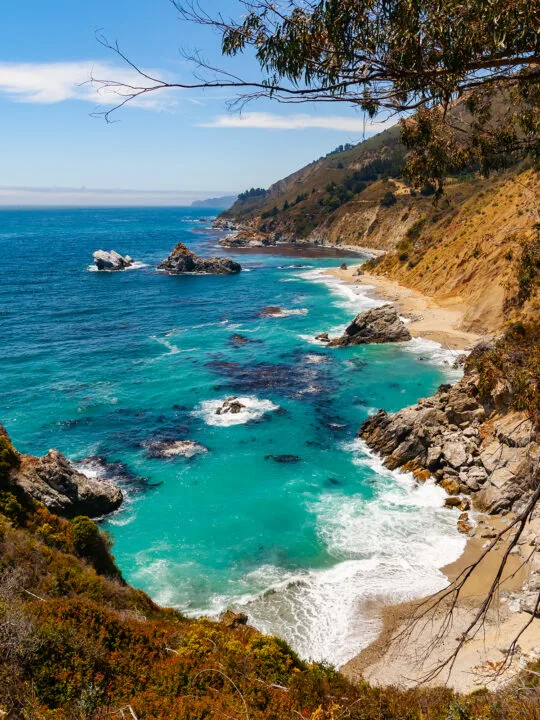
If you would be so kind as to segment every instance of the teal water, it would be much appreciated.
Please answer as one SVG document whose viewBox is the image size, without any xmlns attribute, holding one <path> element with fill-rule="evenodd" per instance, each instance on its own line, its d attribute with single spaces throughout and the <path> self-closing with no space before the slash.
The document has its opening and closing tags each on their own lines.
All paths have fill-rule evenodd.
<svg viewBox="0 0 540 720">
<path fill-rule="evenodd" d="M 417 489 L 409 476 L 388 472 L 354 437 L 363 418 L 380 407 L 394 411 L 430 393 L 452 374 L 447 353 L 433 343 L 415 340 L 405 344 L 330 350 L 313 340 L 316 333 L 343 327 L 358 310 L 378 304 L 362 290 L 349 288 L 319 271 L 340 264 L 343 258 L 252 254 L 237 257 L 246 270 L 236 277 L 167 277 L 155 268 L 180 239 L 203 256 L 221 251 L 208 227 L 208 209 L 7 210 L 0 213 L 1 278 L 0 299 L 2 390 L 0 416 L 19 450 L 40 455 L 55 446 L 89 473 L 110 475 L 120 482 L 127 498 L 121 510 L 101 523 L 114 536 L 114 554 L 126 578 L 159 601 L 193 615 L 217 613 L 227 607 L 242 607 L 259 628 L 286 637 L 302 655 L 341 664 L 375 637 L 380 623 L 373 604 L 417 596 L 446 584 L 440 568 L 460 555 L 464 542 L 455 529 L 454 513 L 442 508 L 442 490 L 429 484 Z M 209 449 L 193 458 L 148 458 L 148 442 L 166 439 L 191 439 Z M 128 253 L 138 261 L 137 269 L 120 273 L 101 273 L 91 270 L 91 253 L 98 248 Z M 216 416 L 215 408 L 232 394 L 240 397 L 247 409 L 237 416 Z M 281 317 L 263 318 L 258 312 L 267 305 L 283 308 Z M 297 455 L 297 462 L 279 463 L 270 456 Z M 233 345 L 234 333 L 251 340 Z"/>
</svg>

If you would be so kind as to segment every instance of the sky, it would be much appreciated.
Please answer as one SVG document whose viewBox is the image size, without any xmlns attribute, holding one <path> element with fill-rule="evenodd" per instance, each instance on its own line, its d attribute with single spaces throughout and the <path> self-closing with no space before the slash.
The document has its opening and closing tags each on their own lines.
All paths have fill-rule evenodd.
<svg viewBox="0 0 540 720">
<path fill-rule="evenodd" d="M 101 94 L 87 81 L 93 77 L 131 80 L 132 72 L 120 59 L 97 42 L 96 32 L 102 32 L 110 42 L 117 41 L 125 54 L 141 68 L 167 80 L 193 81 L 193 69 L 179 50 L 200 50 L 206 60 L 246 77 L 259 79 L 257 64 L 250 56 L 223 60 L 219 50 L 219 37 L 209 28 L 182 21 L 169 0 L 27 0 L 23 3 L 11 0 L 3 6 L 0 28 L 0 126 L 2 130 L 2 161 L 0 167 L 0 205 L 35 204 L 184 204 L 198 198 L 236 193 L 250 187 L 265 187 L 345 142 L 359 142 L 385 126 L 369 123 L 354 109 L 342 103 L 292 106 L 265 100 L 250 103 L 241 113 L 228 111 L 227 102 L 235 97 L 230 91 L 160 91 L 115 113 L 111 124 L 90 114 L 108 108 L 113 97 Z M 236 0 L 201 0 L 201 5 L 211 14 L 218 10 L 231 17 L 240 18 L 243 6 Z"/>
</svg>

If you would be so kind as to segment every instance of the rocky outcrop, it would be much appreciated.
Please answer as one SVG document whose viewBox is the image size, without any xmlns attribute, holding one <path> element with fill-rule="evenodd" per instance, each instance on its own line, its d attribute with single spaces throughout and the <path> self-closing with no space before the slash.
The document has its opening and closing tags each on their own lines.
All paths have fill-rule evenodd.
<svg viewBox="0 0 540 720">
<path fill-rule="evenodd" d="M 110 513 L 119 507 L 123 498 L 120 488 L 110 480 L 88 477 L 76 469 L 72 463 L 56 450 L 52 449 L 42 458 L 25 455 L 21 455 L 21 465 L 11 480 L 28 495 L 44 504 L 51 512 L 68 517 L 83 515 L 95 517 Z"/>
<path fill-rule="evenodd" d="M 330 339 L 328 343 L 328 347 L 345 347 L 351 345 L 398 342 L 410 340 L 411 336 L 405 324 L 400 318 L 396 309 L 393 305 L 387 304 L 380 307 L 368 310 L 358 314 L 347 328 L 343 336 Z M 323 334 L 319 338 L 324 341 Z"/>
<path fill-rule="evenodd" d="M 51 512 L 68 517 L 79 515 L 86 515 L 92 517 L 101 516 L 118 508 L 123 498 L 120 488 L 112 481 L 95 477 L 88 477 L 80 471 L 58 451 L 53 449 L 41 458 L 18 453 L 12 445 L 9 436 L 4 427 L 0 424 L 0 436 L 4 444 L 2 481 L 4 489 L 20 492 L 44 504 Z M 6 446 L 10 455 L 6 457 Z"/>
<path fill-rule="evenodd" d="M 246 406 L 240 402 L 237 398 L 233 396 L 226 399 L 222 405 L 216 409 L 215 413 L 218 415 L 233 414 L 237 414 L 243 411 Z"/>
<path fill-rule="evenodd" d="M 189 274 L 204 274 L 225 275 L 237 273 L 241 271 L 240 264 L 227 257 L 201 258 L 187 248 L 184 244 L 179 242 L 171 253 L 157 268 L 163 270 L 172 275 Z"/>
<path fill-rule="evenodd" d="M 538 457 L 538 433 L 530 419 L 520 413 L 492 414 L 487 418 L 489 410 L 481 403 L 476 378 L 469 375 L 452 387 L 448 385 L 441 386 L 435 396 L 420 400 L 417 404 L 390 415 L 383 410 L 368 418 L 361 426 L 359 434 L 370 447 L 383 455 L 385 464 L 392 469 L 401 467 L 413 471 L 418 480 L 424 480 L 431 475 L 451 496 L 472 495 L 474 508 L 487 513 L 518 512 L 524 506 L 540 479 L 537 475 Z"/>
<path fill-rule="evenodd" d="M 118 271 L 123 270 L 133 265 L 134 261 L 129 255 L 122 256 L 114 250 L 108 251 L 99 250 L 93 253 L 94 262 L 98 270 Z"/>
<path fill-rule="evenodd" d="M 219 241 L 221 246 L 234 248 L 255 247 L 272 246 L 277 244 L 277 238 L 271 237 L 266 234 L 255 231 L 247 230 L 239 230 L 229 235 L 228 235 Z"/>
</svg>

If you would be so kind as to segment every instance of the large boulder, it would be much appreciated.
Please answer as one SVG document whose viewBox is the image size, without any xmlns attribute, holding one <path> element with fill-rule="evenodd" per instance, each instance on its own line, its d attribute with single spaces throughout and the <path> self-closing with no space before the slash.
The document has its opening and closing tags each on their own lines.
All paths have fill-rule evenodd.
<svg viewBox="0 0 540 720">
<path fill-rule="evenodd" d="M 118 271 L 123 270 L 133 265 L 133 260 L 129 255 L 123 256 L 113 250 L 108 252 L 103 250 L 99 250 L 93 253 L 93 256 L 96 267 L 100 270 Z"/>
<path fill-rule="evenodd" d="M 327 346 L 331 347 L 344 347 L 352 345 L 409 341 L 411 337 L 409 330 L 399 316 L 395 307 L 389 303 L 380 307 L 365 311 L 357 315 L 352 322 L 346 329 L 343 336 L 331 339 Z"/>
<path fill-rule="evenodd" d="M 168 257 L 157 267 L 171 275 L 190 274 L 204 274 L 225 275 L 237 273 L 241 271 L 240 264 L 227 257 L 201 258 L 187 248 L 183 243 L 179 242 Z"/>
<path fill-rule="evenodd" d="M 21 463 L 11 480 L 28 495 L 41 502 L 52 512 L 67 517 L 82 515 L 96 517 L 112 512 L 120 506 L 123 496 L 119 487 L 113 481 L 87 476 L 77 470 L 72 463 L 56 450 L 52 449 L 42 458 L 26 455 L 20 455 Z"/>
</svg>

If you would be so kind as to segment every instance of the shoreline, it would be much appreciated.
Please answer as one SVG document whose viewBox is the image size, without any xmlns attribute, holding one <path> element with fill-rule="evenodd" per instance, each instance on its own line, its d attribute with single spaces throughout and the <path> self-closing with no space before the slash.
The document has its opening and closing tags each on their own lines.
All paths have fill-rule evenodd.
<svg viewBox="0 0 540 720">
<path fill-rule="evenodd" d="M 483 560 L 465 584 L 453 615 L 452 625 L 440 640 L 438 634 L 446 618 L 449 607 L 448 599 L 429 612 L 425 619 L 415 627 L 411 623 L 420 604 L 434 595 L 407 602 L 382 606 L 382 628 L 378 638 L 339 669 L 352 682 L 366 681 L 380 686 L 395 685 L 401 688 L 410 688 L 420 683 L 431 670 L 449 657 L 458 644 L 459 638 L 473 620 L 490 586 L 507 545 L 507 541 L 500 541 Z M 528 661 L 537 659 L 540 636 L 540 619 L 535 618 L 519 639 L 519 648 L 506 672 L 499 676 L 493 673 L 505 657 L 505 652 L 518 633 L 531 619 L 530 615 L 522 611 L 513 611 L 512 604 L 513 594 L 518 592 L 527 576 L 528 566 L 522 556 L 514 554 L 509 557 L 500 591 L 488 615 L 485 627 L 463 646 L 451 670 L 446 669 L 425 684 L 433 687 L 446 684 L 456 691 L 466 693 L 485 687 L 493 691 L 510 682 Z M 510 522 L 510 517 L 482 516 L 459 559 L 441 569 L 451 583 L 469 566 L 479 558 L 484 549 L 486 528 L 494 528 L 497 532 Z M 400 637 L 400 633 L 411 633 Z"/>
<path fill-rule="evenodd" d="M 332 268 L 325 270 L 326 274 L 352 285 L 362 285 L 372 290 L 372 296 L 396 304 L 401 314 L 409 320 L 407 326 L 412 336 L 434 341 L 451 350 L 465 350 L 480 340 L 480 334 L 465 331 L 460 329 L 467 306 L 456 302 L 443 305 L 421 293 L 382 276 L 367 274 L 353 275 L 362 265 L 350 265 L 346 270 L 339 268 Z"/>
<path fill-rule="evenodd" d="M 500 540 L 464 585 L 453 616 L 452 625 L 441 640 L 438 635 L 445 621 L 449 605 L 448 598 L 430 611 L 426 619 L 415 626 L 411 624 L 420 604 L 437 594 L 406 602 L 379 605 L 375 613 L 380 615 L 382 627 L 377 638 L 341 667 L 340 671 L 352 682 L 366 681 L 376 685 L 394 685 L 404 688 L 414 687 L 435 667 L 449 656 L 457 645 L 460 634 L 467 630 L 491 585 L 507 545 L 507 540 Z M 458 692 L 471 692 L 485 686 L 493 690 L 511 681 L 522 667 L 521 661 L 537 657 L 540 640 L 540 619 L 535 618 L 520 639 L 518 656 L 502 676 L 494 675 L 494 670 L 504 659 L 504 653 L 520 630 L 531 618 L 523 611 L 512 612 L 512 594 L 519 592 L 528 574 L 530 567 L 525 556 L 513 554 L 509 558 L 498 595 L 488 615 L 485 628 L 463 647 L 450 671 L 444 670 L 427 684 L 433 686 L 447 684 Z M 433 299 L 387 278 L 368 274 L 354 275 L 360 265 L 327 269 L 324 273 L 351 285 L 362 285 L 371 290 L 371 296 L 394 303 L 409 321 L 408 327 L 412 336 L 432 340 L 452 350 L 465 350 L 479 340 L 481 336 L 460 329 L 466 307 L 457 303 L 442 306 Z M 460 557 L 454 562 L 440 568 L 450 584 L 483 554 L 487 541 L 511 522 L 512 516 L 476 515 L 477 523 Z"/>
</svg>

